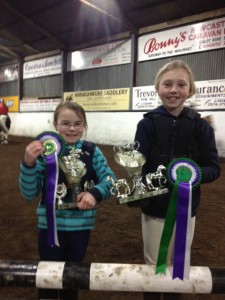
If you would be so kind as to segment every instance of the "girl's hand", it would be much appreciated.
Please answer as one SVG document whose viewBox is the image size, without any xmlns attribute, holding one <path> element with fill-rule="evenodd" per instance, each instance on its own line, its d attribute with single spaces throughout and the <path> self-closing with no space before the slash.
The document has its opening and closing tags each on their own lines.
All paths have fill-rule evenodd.
<svg viewBox="0 0 225 300">
<path fill-rule="evenodd" d="M 33 141 L 26 147 L 25 151 L 24 162 L 26 165 L 31 167 L 35 165 L 36 163 L 36 159 L 37 159 L 39 155 L 41 155 L 44 151 L 45 150 L 42 142 L 40 141 Z"/>
<path fill-rule="evenodd" d="M 77 197 L 77 203 L 78 201 L 77 207 L 81 210 L 86 210 L 95 208 L 97 202 L 96 200 L 93 196 L 93 195 L 88 192 L 84 191 L 86 192 L 81 192 Z"/>
</svg>

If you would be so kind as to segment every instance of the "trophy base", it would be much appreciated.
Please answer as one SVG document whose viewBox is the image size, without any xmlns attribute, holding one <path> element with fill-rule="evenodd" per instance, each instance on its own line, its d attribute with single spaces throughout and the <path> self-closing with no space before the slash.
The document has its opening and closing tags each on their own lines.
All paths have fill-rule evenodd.
<svg viewBox="0 0 225 300">
<path fill-rule="evenodd" d="M 167 193 L 168 193 L 168 189 L 166 188 L 162 189 L 154 190 L 141 194 L 135 194 L 135 193 L 131 195 L 126 196 L 119 198 L 118 202 L 120 203 L 118 204 L 123 204 L 139 200 L 142 200 L 146 198 L 149 198 L 160 195 Z"/>
<path fill-rule="evenodd" d="M 72 209 L 76 209 L 77 207 L 77 202 L 69 202 L 71 203 L 65 203 L 59 204 L 55 207 L 59 210 Z"/>
</svg>

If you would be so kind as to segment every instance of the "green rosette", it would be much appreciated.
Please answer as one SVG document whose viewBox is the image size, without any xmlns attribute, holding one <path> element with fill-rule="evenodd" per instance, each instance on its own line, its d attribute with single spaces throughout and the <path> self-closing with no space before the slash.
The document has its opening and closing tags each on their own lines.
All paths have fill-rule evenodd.
<svg viewBox="0 0 225 300">
<path fill-rule="evenodd" d="M 43 141 L 43 145 L 45 149 L 44 153 L 43 154 L 44 156 L 48 156 L 54 154 L 55 152 L 60 159 L 63 155 L 64 155 L 66 146 L 64 139 L 63 140 L 62 136 L 55 132 L 51 131 L 47 131 L 40 134 L 36 137 L 36 141 L 37 140 Z"/>
</svg>

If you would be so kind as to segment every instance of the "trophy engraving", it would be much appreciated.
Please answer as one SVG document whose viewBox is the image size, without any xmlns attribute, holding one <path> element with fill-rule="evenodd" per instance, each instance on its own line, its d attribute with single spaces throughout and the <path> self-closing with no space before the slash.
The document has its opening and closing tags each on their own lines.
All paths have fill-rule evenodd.
<svg viewBox="0 0 225 300">
<path fill-rule="evenodd" d="M 59 163 L 60 167 L 64 173 L 66 177 L 69 187 L 66 187 L 66 186 L 62 184 L 57 186 L 56 196 L 57 202 L 56 207 L 59 209 L 66 209 L 75 208 L 77 207 L 77 203 L 76 199 L 78 194 L 82 191 L 81 188 L 80 184 L 82 177 L 86 174 L 87 170 L 85 165 L 79 158 L 82 153 L 82 149 L 71 149 L 68 156 L 64 156 L 60 158 Z"/>
<path fill-rule="evenodd" d="M 120 204 L 126 203 L 160 195 L 168 192 L 168 189 L 164 187 L 167 181 L 166 176 L 166 168 L 162 165 L 158 166 L 156 172 L 147 174 L 145 177 L 145 185 L 142 181 L 142 177 L 141 175 L 143 166 L 146 161 L 146 157 L 138 151 L 139 145 L 138 141 L 121 146 L 114 146 L 113 150 L 115 151 L 114 160 L 125 169 L 132 183 L 132 188 L 129 184 L 127 179 L 119 179 L 115 181 L 110 177 L 107 178 L 112 182 L 111 194 L 117 197 Z"/>
</svg>

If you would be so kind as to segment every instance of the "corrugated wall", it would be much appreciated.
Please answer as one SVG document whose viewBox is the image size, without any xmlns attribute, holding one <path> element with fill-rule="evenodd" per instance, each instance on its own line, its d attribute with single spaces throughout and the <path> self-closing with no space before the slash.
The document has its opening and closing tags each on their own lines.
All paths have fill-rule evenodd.
<svg viewBox="0 0 225 300">
<path fill-rule="evenodd" d="M 220 49 L 218 50 L 214 50 L 203 52 L 199 52 L 186 55 L 182 55 L 156 60 L 152 60 L 144 62 L 139 63 L 138 69 L 137 80 L 137 86 L 145 86 L 154 84 L 154 78 L 156 74 L 160 67 L 161 67 L 166 63 L 173 60 L 180 59 L 185 61 L 189 64 L 192 69 L 196 81 L 212 80 L 217 79 L 225 79 L 225 67 L 224 63 L 225 55 L 225 49 Z"/>
<path fill-rule="evenodd" d="M 14 80 L 16 81 L 5 82 L 0 84 L 0 96 L 17 96 L 18 94 L 18 80 Z"/>
<path fill-rule="evenodd" d="M 137 86 L 154 85 L 154 78 L 159 68 L 166 63 L 172 60 L 179 59 L 185 60 L 192 68 L 196 81 L 200 81 L 218 79 L 225 79 L 225 68 L 224 64 L 225 54 L 225 49 L 219 49 L 203 52 L 194 53 L 186 55 L 175 56 L 167 58 L 142 62 L 138 63 L 136 78 Z M 105 67 L 97 69 L 91 69 L 73 72 L 68 73 L 68 91 L 90 90 L 107 89 L 117 88 L 132 87 L 132 68 L 131 64 L 124 64 L 115 66 Z M 52 76 L 42 77 L 24 80 L 23 85 L 23 97 L 61 97 L 62 87 L 60 75 L 56 75 Z M 0 96 L 11 96 L 18 95 L 18 81 L 13 81 L 0 84 Z"/>
<path fill-rule="evenodd" d="M 23 97 L 61 97 L 62 86 L 61 85 L 61 75 L 56 75 L 54 76 L 40 77 L 32 79 L 28 79 L 24 80 L 24 84 Z"/>
<path fill-rule="evenodd" d="M 132 82 L 131 73 L 131 64 L 124 64 L 122 65 L 112 66 L 108 67 L 104 67 L 97 69 L 92 69 L 80 71 L 72 72 L 69 73 L 69 91 L 89 90 L 108 89 L 130 87 L 130 83 Z"/>
</svg>

